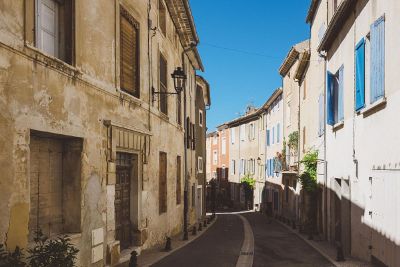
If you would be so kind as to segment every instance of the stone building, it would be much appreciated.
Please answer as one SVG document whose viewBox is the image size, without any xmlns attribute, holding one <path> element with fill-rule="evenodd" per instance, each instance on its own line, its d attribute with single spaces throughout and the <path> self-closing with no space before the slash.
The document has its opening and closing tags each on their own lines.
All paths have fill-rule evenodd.
<svg viewBox="0 0 400 267">
<path fill-rule="evenodd" d="M 282 77 L 283 119 L 283 140 L 285 143 L 285 158 L 283 159 L 282 180 L 285 187 L 290 189 L 297 197 L 292 197 L 290 201 L 286 201 L 286 193 L 284 203 L 281 214 L 289 220 L 298 219 L 301 217 L 301 202 L 299 197 L 301 189 L 297 182 L 300 158 L 299 157 L 299 150 L 304 148 L 299 144 L 300 126 L 300 111 L 299 107 L 300 99 L 300 93 L 306 86 L 306 82 L 301 82 L 299 72 L 304 68 L 304 58 L 307 59 L 309 52 L 309 39 L 293 46 L 288 53 L 279 69 L 279 73 Z"/>
<path fill-rule="evenodd" d="M 46 0 L 27 0 L 23 1 L 1 1 L 0 6 L 0 142 L 1 151 L 0 164 L 2 171 L 0 182 L 0 243 L 5 243 L 10 251 L 17 246 L 25 248 L 31 243 L 36 229 L 41 228 L 46 235 L 69 234 L 74 244 L 79 248 L 78 263 L 82 266 L 100 266 L 117 263 L 121 252 L 134 248 L 143 249 L 164 241 L 165 237 L 182 232 L 184 217 L 184 191 L 188 191 L 188 199 L 196 201 L 196 187 L 202 184 L 202 177 L 196 175 L 196 158 L 205 142 L 197 140 L 198 151 L 192 147 L 184 148 L 184 140 L 192 141 L 194 135 L 185 124 L 193 129 L 199 125 L 197 113 L 210 103 L 208 86 L 199 92 L 195 71 L 204 69 L 196 48 L 198 38 L 187 0 L 122 0 L 118 1 Z M 182 66 L 187 77 L 185 92 L 177 95 L 158 94 L 175 92 L 171 72 Z M 196 205 L 189 205 L 188 216 L 190 225 L 197 222 Z M 197 139 L 203 138 L 202 131 L 198 130 Z M 187 118 L 182 117 L 186 106 Z"/>
</svg>

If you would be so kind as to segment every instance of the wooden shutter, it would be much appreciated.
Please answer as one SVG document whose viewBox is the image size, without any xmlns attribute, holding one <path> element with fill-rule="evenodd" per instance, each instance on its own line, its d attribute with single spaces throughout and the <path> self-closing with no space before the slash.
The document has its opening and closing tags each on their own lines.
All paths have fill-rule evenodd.
<svg viewBox="0 0 400 267">
<path fill-rule="evenodd" d="M 357 111 L 364 107 L 365 105 L 365 42 L 364 37 L 357 45 L 355 49 L 356 72 L 356 101 L 355 110 Z"/>
<path fill-rule="evenodd" d="M 379 99 L 384 96 L 384 87 L 385 65 L 385 18 L 381 16 L 371 27 L 371 92 L 370 103 L 373 103 Z"/>
<path fill-rule="evenodd" d="M 339 70 L 339 74 L 338 93 L 338 121 L 343 121 L 344 119 L 344 67 L 342 66 Z"/>
<path fill-rule="evenodd" d="M 176 169 L 177 173 L 176 188 L 176 203 L 177 205 L 181 203 L 181 189 L 182 185 L 181 180 L 181 172 L 182 174 L 181 167 L 181 157 L 179 156 L 177 156 L 177 164 Z"/>
<path fill-rule="evenodd" d="M 166 9 L 164 5 L 161 0 L 159 2 L 159 25 L 160 29 L 164 36 L 166 36 Z"/>
<path fill-rule="evenodd" d="M 165 93 L 168 91 L 167 88 L 167 62 L 163 55 L 160 52 L 160 59 L 159 66 L 160 70 L 159 70 L 160 90 L 161 92 Z M 168 99 L 166 94 L 160 94 L 160 111 L 165 114 L 168 114 L 168 106 L 167 101 Z"/>
<path fill-rule="evenodd" d="M 58 16 L 58 5 L 55 1 L 49 0 L 39 0 L 37 10 L 37 44 L 38 48 L 43 50 L 46 53 L 53 56 L 58 57 L 58 30 L 57 26 Z"/>
<path fill-rule="evenodd" d="M 167 154 L 163 152 L 160 152 L 159 157 L 159 214 L 163 213 L 167 211 Z"/>
<path fill-rule="evenodd" d="M 136 97 L 140 98 L 139 81 L 139 30 L 138 32 L 139 27 L 136 21 L 130 16 L 128 12 L 121 8 L 120 29 L 120 69 L 121 89 L 131 94 Z"/>
</svg>

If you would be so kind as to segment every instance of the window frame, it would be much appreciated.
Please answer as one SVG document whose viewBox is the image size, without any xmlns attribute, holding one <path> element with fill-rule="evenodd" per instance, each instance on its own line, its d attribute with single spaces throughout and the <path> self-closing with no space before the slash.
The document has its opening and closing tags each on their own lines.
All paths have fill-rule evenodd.
<svg viewBox="0 0 400 267">
<path fill-rule="evenodd" d="M 198 164 L 198 173 L 201 174 L 204 172 L 203 167 L 203 159 L 200 155 L 198 158 L 197 166 Z"/>
<path fill-rule="evenodd" d="M 168 93 L 168 62 L 166 58 L 160 50 L 159 55 L 159 86 L 161 94 L 159 94 L 159 108 L 160 112 L 167 116 L 168 116 L 168 95 L 165 93 Z M 162 71 L 161 64 L 165 62 L 165 84 L 163 84 L 162 79 Z"/>
</svg>

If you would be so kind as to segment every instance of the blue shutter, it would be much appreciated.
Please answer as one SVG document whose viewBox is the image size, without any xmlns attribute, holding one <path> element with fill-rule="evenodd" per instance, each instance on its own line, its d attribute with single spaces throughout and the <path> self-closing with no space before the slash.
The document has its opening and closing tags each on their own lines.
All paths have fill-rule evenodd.
<svg viewBox="0 0 400 267">
<path fill-rule="evenodd" d="M 281 142 L 280 141 L 280 125 L 278 122 L 277 127 L 277 143 Z"/>
<path fill-rule="evenodd" d="M 334 125 L 334 94 L 333 81 L 334 77 L 333 74 L 328 71 L 327 74 L 327 80 L 326 84 L 327 92 L 326 90 L 327 104 L 327 124 L 330 125 Z"/>
<path fill-rule="evenodd" d="M 339 75 L 338 94 L 338 121 L 343 121 L 344 119 L 344 66 L 342 65 L 339 70 Z"/>
<path fill-rule="evenodd" d="M 272 168 L 271 159 L 268 160 L 269 164 L 269 168 L 268 166 L 269 172 L 269 176 L 271 176 L 271 172 Z"/>
<path fill-rule="evenodd" d="M 356 72 L 356 97 L 355 110 L 357 111 L 361 109 L 365 106 L 365 42 L 364 37 L 357 45 L 355 49 Z"/>
<path fill-rule="evenodd" d="M 384 86 L 385 64 L 385 18 L 381 16 L 371 27 L 371 87 L 371 92 L 370 103 L 373 103 L 379 99 L 384 96 Z"/>
<path fill-rule="evenodd" d="M 270 130 L 267 130 L 267 146 L 271 145 L 270 144 Z"/>
<path fill-rule="evenodd" d="M 273 126 L 272 131 L 272 139 L 271 144 L 274 144 L 275 140 L 275 129 Z"/>
</svg>

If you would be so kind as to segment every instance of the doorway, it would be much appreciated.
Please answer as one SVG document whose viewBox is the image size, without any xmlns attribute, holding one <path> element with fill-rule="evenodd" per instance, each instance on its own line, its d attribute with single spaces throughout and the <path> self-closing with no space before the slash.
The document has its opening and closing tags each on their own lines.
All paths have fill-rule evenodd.
<svg viewBox="0 0 400 267">
<path fill-rule="evenodd" d="M 125 153 L 117 153 L 116 166 L 116 173 L 115 196 L 115 213 L 116 235 L 116 240 L 120 241 L 121 250 L 129 248 L 132 244 L 132 233 L 131 210 L 134 206 L 132 194 L 133 178 L 138 175 L 134 168 L 134 163 L 137 156 L 133 154 Z"/>
</svg>

